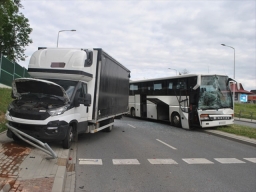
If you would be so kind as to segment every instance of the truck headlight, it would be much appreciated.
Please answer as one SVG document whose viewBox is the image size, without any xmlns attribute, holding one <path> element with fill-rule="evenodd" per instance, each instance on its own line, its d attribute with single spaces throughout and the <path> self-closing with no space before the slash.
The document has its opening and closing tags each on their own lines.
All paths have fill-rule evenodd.
<svg viewBox="0 0 256 192">
<path fill-rule="evenodd" d="M 52 109 L 47 110 L 48 113 L 52 116 L 61 115 L 62 114 L 67 110 L 68 106 L 63 106 L 63 107 Z"/>
</svg>

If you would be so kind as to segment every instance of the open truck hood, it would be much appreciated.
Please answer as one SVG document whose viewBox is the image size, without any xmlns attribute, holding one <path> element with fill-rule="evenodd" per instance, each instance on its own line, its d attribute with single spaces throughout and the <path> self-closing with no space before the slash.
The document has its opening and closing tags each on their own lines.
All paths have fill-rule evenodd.
<svg viewBox="0 0 256 192">
<path fill-rule="evenodd" d="M 12 84 L 13 96 L 17 98 L 24 94 L 32 93 L 41 94 L 55 95 L 56 96 L 63 97 L 65 101 L 66 102 L 70 102 L 70 100 L 64 89 L 64 88 L 57 84 L 46 80 L 37 79 L 29 78 L 17 78 L 19 79 L 15 79 Z"/>
</svg>

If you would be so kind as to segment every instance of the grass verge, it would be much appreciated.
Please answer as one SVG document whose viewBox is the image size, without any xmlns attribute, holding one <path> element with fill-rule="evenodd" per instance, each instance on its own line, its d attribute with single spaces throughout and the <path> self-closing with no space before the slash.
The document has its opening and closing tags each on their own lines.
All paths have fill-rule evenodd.
<svg viewBox="0 0 256 192">
<path fill-rule="evenodd" d="M 0 88 L 0 133 L 6 130 L 7 128 L 5 124 L 6 122 L 5 117 L 5 113 L 7 109 L 9 104 L 12 100 L 11 95 L 11 89 L 5 88 Z"/>
<path fill-rule="evenodd" d="M 217 130 L 233 134 L 241 136 L 244 136 L 250 138 L 256 139 L 256 129 L 254 128 L 253 128 L 246 126 L 238 125 L 234 124 L 234 125 L 225 126 L 216 128 L 216 130 Z"/>
<path fill-rule="evenodd" d="M 248 103 L 235 103 L 235 117 L 244 118 L 251 119 L 255 119 L 256 121 L 256 104 Z"/>
</svg>

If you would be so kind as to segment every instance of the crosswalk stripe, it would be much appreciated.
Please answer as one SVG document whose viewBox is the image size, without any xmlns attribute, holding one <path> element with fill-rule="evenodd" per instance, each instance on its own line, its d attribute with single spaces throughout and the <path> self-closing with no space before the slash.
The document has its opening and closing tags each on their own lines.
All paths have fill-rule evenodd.
<svg viewBox="0 0 256 192">
<path fill-rule="evenodd" d="M 253 163 L 256 163 L 256 158 L 242 158 Z"/>
<path fill-rule="evenodd" d="M 140 164 L 138 160 L 136 159 L 114 159 L 112 160 L 114 165 L 139 165 Z"/>
<path fill-rule="evenodd" d="M 213 164 L 215 163 L 205 158 L 183 158 L 182 160 L 188 164 Z M 140 165 L 140 162 L 136 159 L 112 159 L 112 163 L 115 165 Z M 171 159 L 147 159 L 151 165 L 163 165 L 174 164 L 178 164 L 175 160 Z M 222 164 L 232 164 L 247 163 L 243 161 L 235 158 L 215 158 L 213 159 Z M 80 158 L 79 161 L 79 165 L 103 165 L 103 163 L 102 159 L 84 159 Z M 256 158 L 242 158 L 252 163 L 256 163 Z"/>
<path fill-rule="evenodd" d="M 240 163 L 245 163 L 245 162 L 235 158 L 214 158 L 215 160 L 223 164 L 227 164 Z"/>
<path fill-rule="evenodd" d="M 181 159 L 184 161 L 189 164 L 214 164 L 214 163 L 204 158 L 184 158 L 186 159 Z"/>
<path fill-rule="evenodd" d="M 102 164 L 102 159 L 79 159 L 79 164 L 82 165 L 102 165 L 103 163 Z"/>
<path fill-rule="evenodd" d="M 177 162 L 172 159 L 148 159 L 148 161 L 152 164 L 158 164 L 162 165 L 167 164 L 179 164 Z"/>
</svg>

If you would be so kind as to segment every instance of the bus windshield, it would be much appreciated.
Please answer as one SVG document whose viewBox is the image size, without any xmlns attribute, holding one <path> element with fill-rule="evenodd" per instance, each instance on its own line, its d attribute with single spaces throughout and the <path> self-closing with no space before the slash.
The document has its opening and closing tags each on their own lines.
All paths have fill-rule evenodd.
<svg viewBox="0 0 256 192">
<path fill-rule="evenodd" d="M 229 77 L 225 76 L 219 76 L 215 75 L 213 76 L 203 76 L 201 77 L 200 96 L 199 98 L 198 109 L 206 110 L 207 109 L 214 109 L 227 108 L 231 108 L 233 107 L 232 102 L 232 96 L 227 82 Z"/>
</svg>

